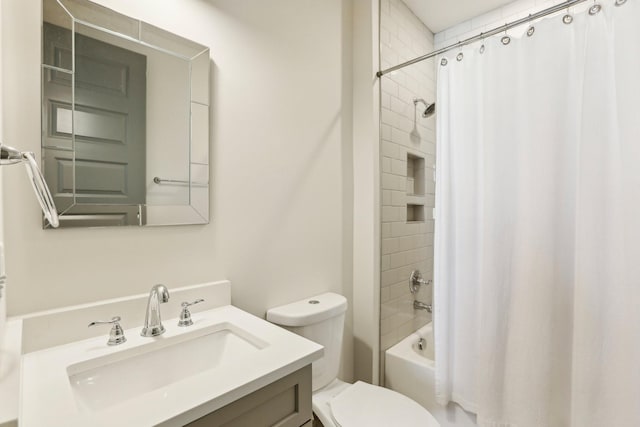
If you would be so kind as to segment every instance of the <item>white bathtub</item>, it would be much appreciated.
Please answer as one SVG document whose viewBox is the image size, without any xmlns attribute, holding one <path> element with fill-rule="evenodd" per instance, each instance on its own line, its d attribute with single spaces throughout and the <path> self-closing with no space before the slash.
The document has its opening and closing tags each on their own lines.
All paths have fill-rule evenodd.
<svg viewBox="0 0 640 427">
<path fill-rule="evenodd" d="M 458 404 L 451 403 L 446 407 L 440 406 L 435 400 L 435 372 L 433 331 L 432 324 L 429 323 L 386 351 L 385 356 L 385 386 L 401 393 L 413 399 L 424 407 L 438 420 L 442 427 L 476 427 L 476 415 L 464 411 Z M 421 351 L 418 347 L 418 340 L 423 337 L 425 345 Z"/>
</svg>

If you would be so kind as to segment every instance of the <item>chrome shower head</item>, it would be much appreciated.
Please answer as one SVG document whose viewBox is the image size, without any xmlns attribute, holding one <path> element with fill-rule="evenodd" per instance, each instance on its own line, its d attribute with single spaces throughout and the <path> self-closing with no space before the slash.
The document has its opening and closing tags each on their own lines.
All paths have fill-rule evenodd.
<svg viewBox="0 0 640 427">
<path fill-rule="evenodd" d="M 414 97 L 413 102 L 416 107 L 418 103 L 422 103 L 424 104 L 426 108 L 425 109 L 421 115 L 423 118 L 427 118 L 432 116 L 435 112 L 436 108 L 435 102 L 433 103 L 429 103 L 422 99 L 415 98 Z"/>
<path fill-rule="evenodd" d="M 435 103 L 430 103 L 422 114 L 422 117 L 426 118 L 431 116 L 435 113 L 436 109 L 436 107 Z"/>
</svg>

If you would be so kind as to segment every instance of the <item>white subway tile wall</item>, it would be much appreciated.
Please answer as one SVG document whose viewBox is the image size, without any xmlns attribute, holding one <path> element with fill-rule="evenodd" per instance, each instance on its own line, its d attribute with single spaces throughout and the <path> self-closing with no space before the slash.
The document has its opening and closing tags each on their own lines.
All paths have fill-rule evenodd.
<svg viewBox="0 0 640 427">
<path fill-rule="evenodd" d="M 435 117 L 422 118 L 421 114 L 426 106 L 422 104 L 414 105 L 413 98 L 423 98 L 427 103 L 435 100 L 435 76 L 433 59 L 397 71 L 384 76 L 381 83 L 381 178 L 382 182 L 381 309 L 381 351 L 384 351 L 428 322 L 431 316 L 424 311 L 413 310 L 413 296 L 408 289 L 411 270 L 420 269 L 426 279 L 431 279 L 433 270 L 433 233 L 434 227 L 432 213 L 434 205 Z M 381 0 L 381 26 L 380 33 L 381 67 L 385 69 L 433 50 L 434 35 L 410 10 L 401 0 Z M 416 298 L 427 303 L 432 303 L 432 286 L 422 286 Z"/>
</svg>

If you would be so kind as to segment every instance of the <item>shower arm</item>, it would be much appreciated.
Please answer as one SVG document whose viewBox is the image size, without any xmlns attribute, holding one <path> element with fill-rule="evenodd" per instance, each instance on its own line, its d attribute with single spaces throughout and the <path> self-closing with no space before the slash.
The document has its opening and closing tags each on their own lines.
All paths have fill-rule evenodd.
<svg viewBox="0 0 640 427">
<path fill-rule="evenodd" d="M 11 165 L 21 163 L 25 165 L 27 173 L 29 177 L 37 199 L 40 205 L 45 217 L 51 226 L 55 228 L 59 227 L 59 221 L 56 207 L 48 187 L 35 159 L 34 153 L 30 152 L 22 152 L 14 148 L 4 145 L 0 143 L 0 165 Z"/>
<path fill-rule="evenodd" d="M 425 108 L 429 106 L 430 104 L 425 101 L 424 99 L 420 98 L 414 98 L 413 100 L 414 106 L 417 106 L 418 103 L 423 103 L 425 106 Z"/>
</svg>

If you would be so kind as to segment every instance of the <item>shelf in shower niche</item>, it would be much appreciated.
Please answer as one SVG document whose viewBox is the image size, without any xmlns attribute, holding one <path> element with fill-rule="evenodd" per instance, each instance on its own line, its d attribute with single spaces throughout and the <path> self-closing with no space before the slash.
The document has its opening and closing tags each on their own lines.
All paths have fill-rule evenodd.
<svg viewBox="0 0 640 427">
<path fill-rule="evenodd" d="M 425 208 L 423 204 L 407 204 L 407 220 L 406 218 L 407 223 L 425 222 Z"/>
<path fill-rule="evenodd" d="M 407 194 L 406 197 L 406 204 L 409 205 L 419 205 L 424 206 L 426 203 L 426 197 L 425 195 L 421 195 Z"/>
</svg>

